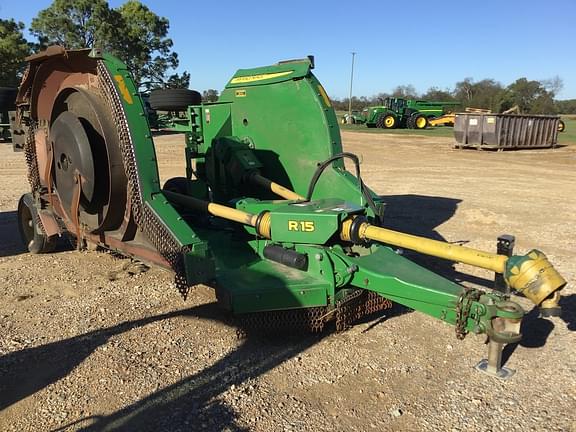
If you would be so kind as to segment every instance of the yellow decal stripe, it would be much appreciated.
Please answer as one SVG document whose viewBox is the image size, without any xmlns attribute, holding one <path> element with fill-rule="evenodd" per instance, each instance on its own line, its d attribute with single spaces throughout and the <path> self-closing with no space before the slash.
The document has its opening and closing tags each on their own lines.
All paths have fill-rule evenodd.
<svg viewBox="0 0 576 432">
<path fill-rule="evenodd" d="M 331 105 L 330 99 L 329 98 L 325 90 L 322 85 L 319 84 L 318 87 L 320 94 L 324 100 L 326 106 L 330 107 Z"/>
<path fill-rule="evenodd" d="M 246 76 L 237 77 L 233 78 L 230 82 L 232 84 L 245 83 L 264 80 L 276 78 L 289 75 L 295 71 L 284 71 L 286 72 L 271 73 Z"/>
<path fill-rule="evenodd" d="M 122 76 L 120 75 L 115 75 L 114 78 L 118 85 L 119 90 L 124 100 L 129 104 L 133 104 L 133 100 L 131 95 Z"/>
</svg>

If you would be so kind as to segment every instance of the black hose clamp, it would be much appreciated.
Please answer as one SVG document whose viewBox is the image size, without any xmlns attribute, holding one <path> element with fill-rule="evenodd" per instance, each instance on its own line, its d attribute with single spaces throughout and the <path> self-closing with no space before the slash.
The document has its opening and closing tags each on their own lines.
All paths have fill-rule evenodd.
<svg viewBox="0 0 576 432">
<path fill-rule="evenodd" d="M 257 215 L 254 226 L 257 234 L 260 235 L 260 227 L 262 220 L 267 213 L 269 213 L 269 211 L 267 210 L 263 210 Z"/>
<path fill-rule="evenodd" d="M 357 216 L 354 217 L 350 226 L 350 240 L 355 244 L 361 245 L 365 245 L 370 242 L 360 237 L 359 232 L 362 225 L 367 222 L 367 218 L 364 216 Z"/>
</svg>

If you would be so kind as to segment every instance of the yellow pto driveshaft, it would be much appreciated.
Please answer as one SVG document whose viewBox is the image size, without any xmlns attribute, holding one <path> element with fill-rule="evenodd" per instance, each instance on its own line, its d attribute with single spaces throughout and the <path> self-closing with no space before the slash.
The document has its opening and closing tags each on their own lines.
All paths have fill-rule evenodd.
<svg viewBox="0 0 576 432">
<path fill-rule="evenodd" d="M 542 252 L 534 250 L 523 256 L 506 256 L 403 233 L 372 225 L 364 220 L 352 217 L 344 221 L 341 234 L 341 238 L 346 241 L 375 241 L 419 252 L 424 254 L 470 265 L 503 274 L 506 281 L 509 286 L 524 295 L 550 315 L 559 313 L 558 301 L 560 297 L 559 292 L 567 283 L 557 271 Z"/>
</svg>

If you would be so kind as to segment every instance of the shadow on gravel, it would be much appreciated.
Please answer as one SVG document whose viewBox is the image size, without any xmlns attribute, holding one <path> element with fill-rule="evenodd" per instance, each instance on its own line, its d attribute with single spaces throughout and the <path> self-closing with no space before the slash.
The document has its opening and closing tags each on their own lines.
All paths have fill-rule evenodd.
<svg viewBox="0 0 576 432">
<path fill-rule="evenodd" d="M 120 431 L 165 431 L 186 430 L 229 431 L 249 431 L 237 424 L 237 413 L 218 398 L 233 385 L 238 386 L 247 380 L 255 378 L 274 368 L 318 342 L 322 336 L 305 336 L 277 339 L 263 339 L 259 337 L 248 337 L 239 348 L 209 367 L 151 395 L 125 408 L 107 416 L 93 417 L 92 425 L 79 429 L 83 431 L 122 430 Z"/>
<path fill-rule="evenodd" d="M 451 198 L 414 195 L 395 195 L 379 197 L 386 203 L 384 222 L 385 227 L 391 229 L 435 240 L 446 242 L 446 239 L 437 232 L 436 228 L 453 217 L 461 200 Z M 490 289 L 494 288 L 494 280 L 480 277 L 460 272 L 454 268 L 454 263 L 446 260 L 421 254 L 413 251 L 405 250 L 404 255 L 412 261 L 452 281 L 459 283 L 467 282 Z M 470 240 L 460 240 L 451 243 L 465 246 Z M 494 242 L 494 253 L 496 250 L 497 236 L 503 233 L 495 233 Z"/>
<path fill-rule="evenodd" d="M 321 337 L 308 334 L 278 337 L 248 336 L 240 347 L 213 365 L 171 386 L 161 390 L 125 408 L 107 416 L 93 416 L 75 421 L 56 430 L 78 430 L 91 431 L 114 430 L 139 431 L 180 430 L 241 431 L 245 430 L 235 425 L 236 413 L 216 398 L 233 385 L 237 386 L 246 380 L 257 377 L 296 355 L 319 341 Z M 214 303 L 123 323 L 116 326 L 95 331 L 64 340 L 7 354 L 0 358 L 0 411 L 31 395 L 66 376 L 100 346 L 106 344 L 111 337 L 154 322 L 181 316 L 191 316 L 223 322 L 227 316 Z M 91 421 L 90 426 L 82 426 Z"/>
<path fill-rule="evenodd" d="M 125 322 L 116 326 L 97 330 L 67 339 L 40 346 L 9 353 L 0 357 L 0 411 L 29 396 L 64 377 L 100 346 L 105 344 L 111 337 L 154 322 L 181 316 L 192 316 L 215 320 L 223 320 L 222 312 L 213 304 L 207 304 L 184 310 L 176 311 L 132 321 Z"/>
<path fill-rule="evenodd" d="M 504 348 L 502 356 L 502 363 L 505 364 L 519 346 L 526 348 L 539 348 L 544 346 L 555 327 L 554 322 L 550 319 L 540 317 L 539 308 L 535 307 L 523 318 L 521 331 L 523 335 L 522 341 L 516 344 L 509 344 Z M 562 309 L 561 314 L 559 318 L 565 323 L 568 330 L 572 331 L 576 331 L 576 294 L 572 294 L 562 297 L 559 303 Z"/>
<path fill-rule="evenodd" d="M 452 198 L 415 195 L 403 195 L 380 196 L 386 205 L 384 216 L 384 227 L 406 233 L 444 242 L 447 240 L 437 232 L 436 228 L 452 218 L 456 211 L 461 200 Z M 456 271 L 452 262 L 405 249 L 403 254 L 412 261 L 448 279 L 458 283 L 467 282 L 492 289 L 494 281 Z M 461 245 L 465 245 L 470 240 L 462 240 L 453 243 Z"/>
<path fill-rule="evenodd" d="M 20 238 L 18 226 L 17 211 L 8 211 L 6 212 L 0 212 L 0 257 L 12 256 L 22 254 L 28 252 L 25 246 L 22 242 Z"/>
<path fill-rule="evenodd" d="M 80 421 L 84 422 L 91 420 L 92 424 L 78 430 L 88 432 L 103 431 L 194 431 L 198 430 L 217 431 L 249 431 L 236 423 L 237 416 L 233 409 L 217 399 L 233 385 L 237 387 L 246 381 L 260 376 L 299 354 L 319 342 L 331 332 L 326 331 L 317 335 L 297 333 L 267 336 L 252 332 L 248 334 L 242 345 L 233 352 L 200 372 L 184 379 L 110 415 L 104 416 L 94 416 Z M 371 325 L 368 330 L 382 321 L 402 313 L 405 309 L 386 310 L 386 315 Z M 192 309 L 184 313 L 197 316 L 197 309 Z"/>
<path fill-rule="evenodd" d="M 207 368 L 172 385 L 156 392 L 118 411 L 106 416 L 92 416 L 74 421 L 54 431 L 72 430 L 93 431 L 113 430 L 118 431 L 175 431 L 179 430 L 240 431 L 248 430 L 237 425 L 237 413 L 218 398 L 233 385 L 237 387 L 244 382 L 262 375 L 317 343 L 330 332 L 326 331 L 320 335 L 302 334 L 287 334 L 272 336 L 265 336 L 251 332 L 237 349 Z M 0 356 L 0 411 L 29 396 L 66 376 L 100 346 L 105 344 L 111 337 L 154 322 L 179 317 L 193 316 L 221 322 L 226 321 L 227 315 L 214 303 L 128 322 L 108 328 L 95 331 L 65 340 Z M 386 319 L 401 313 L 402 309 L 386 310 Z"/>
</svg>

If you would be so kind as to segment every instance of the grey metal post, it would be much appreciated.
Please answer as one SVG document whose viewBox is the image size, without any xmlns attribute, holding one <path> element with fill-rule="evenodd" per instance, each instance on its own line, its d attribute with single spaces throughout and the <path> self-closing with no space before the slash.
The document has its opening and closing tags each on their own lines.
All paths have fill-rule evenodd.
<svg viewBox="0 0 576 432">
<path fill-rule="evenodd" d="M 349 100 L 348 114 L 350 119 L 351 113 L 352 97 L 353 79 L 354 65 L 354 61 L 356 53 L 357 52 L 352 52 L 351 76 L 350 81 Z"/>
</svg>

